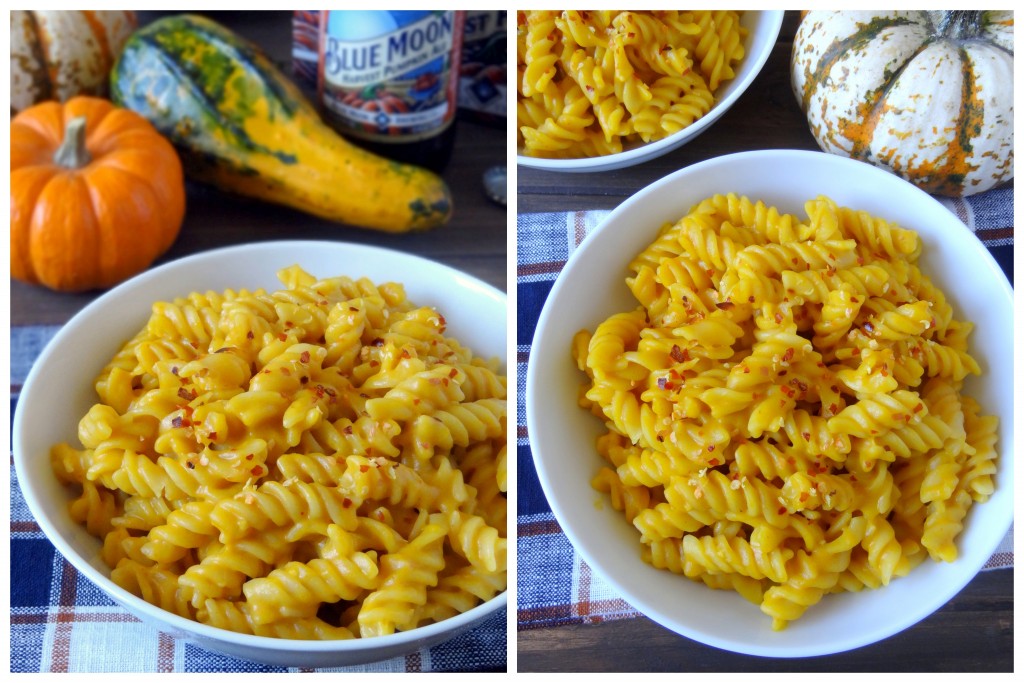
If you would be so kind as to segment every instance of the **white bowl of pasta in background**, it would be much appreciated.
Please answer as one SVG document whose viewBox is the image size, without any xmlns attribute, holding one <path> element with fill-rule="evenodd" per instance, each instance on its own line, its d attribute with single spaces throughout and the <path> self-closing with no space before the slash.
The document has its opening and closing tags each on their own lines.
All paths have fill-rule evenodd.
<svg viewBox="0 0 1024 683">
<path fill-rule="evenodd" d="M 745 55 L 738 65 L 735 78 L 720 85 L 715 95 L 715 103 L 708 113 L 680 131 L 662 139 L 647 143 L 632 143 L 622 152 L 603 156 L 584 158 L 552 159 L 524 155 L 521 147 L 517 152 L 517 165 L 543 170 L 561 172 L 593 172 L 619 169 L 646 162 L 663 155 L 689 142 L 712 126 L 736 101 L 748 88 L 762 69 L 776 43 L 782 25 L 784 10 L 747 10 L 741 15 L 740 24 L 749 31 L 744 44 Z"/>
<path fill-rule="evenodd" d="M 1012 523 L 1014 466 L 1013 367 L 1013 298 L 1008 280 L 984 246 L 950 211 L 919 189 L 871 165 L 817 152 L 776 150 L 729 155 L 694 165 L 659 180 L 621 204 L 574 252 L 553 287 L 540 316 L 530 353 L 525 396 L 526 423 L 538 476 L 556 519 L 584 560 L 638 611 L 681 635 L 721 649 L 759 656 L 796 657 L 836 653 L 874 643 L 909 627 L 944 605 L 976 575 L 1003 539 Z M 979 400 L 984 414 L 999 416 L 997 488 L 989 500 L 972 506 L 957 544 L 960 556 L 952 563 L 925 562 L 881 589 L 829 595 L 781 631 L 772 631 L 772 619 L 733 591 L 712 590 L 700 583 L 648 565 L 641 558 L 640 534 L 589 482 L 604 462 L 595 450 L 595 438 L 606 431 L 599 420 L 577 404 L 585 378 L 570 354 L 575 333 L 590 330 L 613 313 L 635 310 L 637 301 L 625 285 L 627 263 L 653 241 L 662 225 L 679 219 L 704 198 L 732 192 L 802 216 L 804 202 L 822 195 L 917 231 L 924 245 L 919 266 L 946 295 L 959 319 L 975 323 L 969 347 L 983 374 L 967 378 L 963 392 Z"/>
<path fill-rule="evenodd" d="M 409 300 L 418 305 L 434 307 L 447 319 L 447 336 L 455 337 L 481 358 L 499 358 L 503 370 L 507 366 L 506 295 L 491 286 L 442 264 L 408 254 L 369 246 L 325 241 L 290 241 L 261 243 L 213 250 L 177 260 L 150 270 L 114 288 L 86 307 L 59 331 L 34 364 L 21 393 L 13 423 L 13 458 L 26 503 L 45 534 L 78 571 L 139 619 L 168 634 L 217 652 L 272 665 L 299 667 L 326 667 L 354 665 L 394 657 L 441 643 L 477 625 L 505 607 L 508 598 L 504 592 L 477 607 L 446 620 L 399 633 L 373 638 L 332 641 L 289 640 L 240 634 L 194 622 L 151 605 L 115 584 L 100 555 L 101 541 L 72 520 L 66 507 L 73 495 L 54 476 L 48 455 L 50 447 L 59 441 L 77 442 L 77 422 L 97 400 L 93 385 L 94 378 L 120 347 L 147 322 L 152 304 L 197 292 L 264 288 L 269 292 L 282 288 L 276 271 L 296 264 L 320 279 L 344 274 L 354 279 L 366 276 L 375 283 L 402 282 Z"/>
</svg>

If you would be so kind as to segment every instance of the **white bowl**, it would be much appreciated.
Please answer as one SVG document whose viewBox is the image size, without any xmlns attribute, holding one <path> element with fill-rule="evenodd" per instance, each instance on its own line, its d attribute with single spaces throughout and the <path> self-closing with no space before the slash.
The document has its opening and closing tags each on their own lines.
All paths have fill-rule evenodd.
<svg viewBox="0 0 1024 683">
<path fill-rule="evenodd" d="M 620 153 L 591 158 L 557 159 L 540 158 L 523 155 L 520 148 L 517 158 L 517 165 L 544 170 L 566 172 L 592 172 L 618 169 L 642 163 L 663 155 L 689 142 L 709 127 L 729 109 L 750 85 L 761 70 L 774 47 L 782 25 L 784 10 L 753 10 L 742 13 L 740 24 L 750 31 L 745 42 L 746 54 L 738 66 L 735 78 L 722 84 L 716 94 L 716 103 L 707 114 L 679 132 L 651 143 L 637 143 Z"/>
<path fill-rule="evenodd" d="M 817 152 L 763 151 L 729 155 L 693 165 L 663 178 L 625 201 L 575 251 L 554 285 L 539 318 L 531 349 L 526 386 L 526 419 L 536 470 L 555 517 L 582 557 L 640 612 L 681 635 L 721 649 L 760 656 L 793 657 L 836 653 L 879 641 L 916 623 L 946 603 L 976 575 L 1008 531 L 1013 516 L 1013 294 L 1003 272 L 982 244 L 954 215 L 927 194 L 891 174 L 861 162 Z M 590 329 L 614 312 L 631 310 L 637 305 L 624 283 L 627 262 L 651 242 L 664 222 L 678 220 L 697 202 L 713 194 L 731 192 L 759 199 L 784 211 L 803 215 L 803 202 L 824 193 L 841 205 L 862 209 L 917 231 L 923 242 L 922 269 L 945 292 L 959 319 L 970 319 L 977 325 L 969 341 L 984 374 L 967 380 L 964 391 L 978 399 L 985 413 L 999 415 L 997 491 L 987 503 L 973 505 L 958 542 L 960 558 L 952 563 L 927 562 L 882 589 L 828 596 L 783 630 L 771 631 L 771 619 L 735 593 L 708 589 L 703 585 L 648 565 L 640 559 L 639 532 L 588 483 L 602 463 L 593 441 L 603 430 L 597 419 L 577 406 L 578 389 L 584 379 L 570 356 L 571 341 L 577 330 Z"/>
<path fill-rule="evenodd" d="M 446 316 L 447 332 L 483 358 L 499 357 L 507 366 L 506 295 L 493 287 L 439 263 L 403 253 L 373 247 L 334 242 L 290 241 L 262 243 L 212 250 L 178 260 L 150 270 L 118 286 L 88 305 L 59 331 L 34 364 L 21 392 L 13 425 L 14 460 L 24 498 L 44 533 L 76 569 L 131 613 L 159 630 L 210 650 L 271 665 L 313 667 L 349 666 L 389 658 L 441 643 L 473 627 L 507 605 L 506 593 L 451 619 L 393 635 L 341 641 L 295 641 L 239 634 L 194 622 L 162 610 L 125 591 L 109 579 L 110 571 L 99 556 L 100 541 L 71 519 L 66 508 L 72 494 L 57 481 L 50 467 L 49 448 L 57 441 L 77 442 L 77 423 L 97 399 L 91 385 L 99 371 L 129 337 L 144 325 L 153 303 L 197 291 L 263 288 L 270 292 L 282 288 L 274 273 L 296 263 L 317 277 L 366 276 L 376 283 L 403 282 L 410 302 L 436 307 Z"/>
</svg>

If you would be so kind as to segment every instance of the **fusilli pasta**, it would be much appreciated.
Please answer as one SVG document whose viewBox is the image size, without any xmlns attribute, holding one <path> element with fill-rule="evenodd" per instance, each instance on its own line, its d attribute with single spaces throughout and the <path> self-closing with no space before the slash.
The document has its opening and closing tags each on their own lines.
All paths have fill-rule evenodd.
<svg viewBox="0 0 1024 683">
<path fill-rule="evenodd" d="M 686 128 L 708 113 L 713 106 L 721 83 L 735 78 L 734 66 L 745 56 L 744 39 L 748 31 L 739 24 L 739 11 L 575 11 L 518 11 L 517 15 L 518 142 L 528 157 L 573 158 L 600 156 L 621 152 L 632 144 L 654 142 Z"/>
<path fill-rule="evenodd" d="M 634 310 L 615 313 L 574 337 L 570 352 L 587 378 L 579 402 L 608 428 L 596 443 L 604 462 L 591 482 L 639 530 L 643 558 L 651 564 L 718 588 L 734 589 L 758 604 L 779 630 L 829 593 L 886 585 L 927 559 L 952 562 L 957 556 L 956 540 L 972 503 L 985 501 L 995 488 L 997 418 L 984 415 L 977 401 L 961 393 L 965 377 L 982 371 L 966 348 L 971 324 L 957 321 L 946 298 L 917 268 L 921 245 L 916 233 L 820 197 L 805 203 L 806 219 L 734 195 L 717 195 L 697 204 L 686 217 L 663 227 L 658 237 L 631 262 L 626 282 L 639 304 Z"/>
<path fill-rule="evenodd" d="M 446 321 L 440 312 L 408 302 L 402 285 L 338 277 L 319 280 L 294 265 L 277 273 L 284 289 L 200 294 L 155 304 L 144 328 L 123 347 L 95 380 L 98 401 L 79 422 L 79 447 L 64 442 L 51 449 L 51 462 L 59 480 L 78 492 L 69 505 L 70 516 L 103 540 L 102 555 L 116 584 L 170 612 L 221 628 L 270 637 L 310 639 L 368 637 L 410 629 L 466 611 L 505 590 L 507 545 L 505 460 L 507 429 L 507 380 L 500 360 L 479 358 L 446 333 Z"/>
</svg>

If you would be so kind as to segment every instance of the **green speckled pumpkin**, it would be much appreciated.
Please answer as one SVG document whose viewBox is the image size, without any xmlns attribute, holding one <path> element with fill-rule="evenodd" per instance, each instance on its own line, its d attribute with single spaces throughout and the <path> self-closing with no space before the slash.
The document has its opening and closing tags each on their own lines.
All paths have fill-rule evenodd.
<svg viewBox="0 0 1024 683">
<path fill-rule="evenodd" d="M 855 158 L 889 169 L 928 192 L 948 196 L 966 196 L 989 189 L 1013 179 L 1013 11 L 810 11 L 804 16 L 794 41 L 791 66 L 792 86 L 818 144 L 826 151 Z"/>
<path fill-rule="evenodd" d="M 314 106 L 255 46 L 210 19 L 193 15 L 175 15 L 158 20 L 136 32 L 126 44 L 111 78 L 112 97 L 118 104 L 143 115 L 180 150 L 187 176 L 238 194 L 283 204 L 327 219 L 390 232 L 401 232 L 430 228 L 444 223 L 450 215 L 452 198 L 442 178 L 425 169 L 390 161 L 354 146 L 324 124 Z"/>
</svg>

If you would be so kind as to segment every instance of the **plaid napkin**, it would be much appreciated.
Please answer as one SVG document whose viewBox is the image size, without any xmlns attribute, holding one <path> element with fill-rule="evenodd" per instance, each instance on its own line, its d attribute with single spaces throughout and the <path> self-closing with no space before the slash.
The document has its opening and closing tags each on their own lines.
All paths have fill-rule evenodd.
<svg viewBox="0 0 1024 683">
<path fill-rule="evenodd" d="M 506 611 L 501 611 L 476 628 L 438 646 L 376 663 L 349 667 L 313 669 L 269 666 L 214 653 L 164 634 L 143 623 L 112 601 L 59 554 L 34 521 L 21 493 L 12 459 L 10 470 L 11 525 L 10 640 L 11 672 L 300 672 L 427 672 L 506 671 L 507 642 Z M 30 366 L 60 327 L 52 326 L 12 327 L 11 332 L 11 416 L 16 409 L 17 399 Z"/>
<path fill-rule="evenodd" d="M 615 593 L 577 554 L 554 517 L 538 480 L 531 454 L 523 401 L 530 348 L 539 314 L 556 279 L 573 251 L 606 216 L 608 211 L 528 214 L 518 216 L 517 235 L 517 293 L 518 305 L 517 360 L 518 404 L 517 447 L 518 452 L 517 563 L 517 581 L 518 629 L 522 629 L 604 621 L 636 617 L 640 614 Z M 1013 187 L 991 191 L 965 199 L 939 199 L 943 204 L 971 229 L 990 251 L 1012 281 L 1013 253 Z M 1013 566 L 1012 528 L 984 568 L 993 569 Z"/>
</svg>

